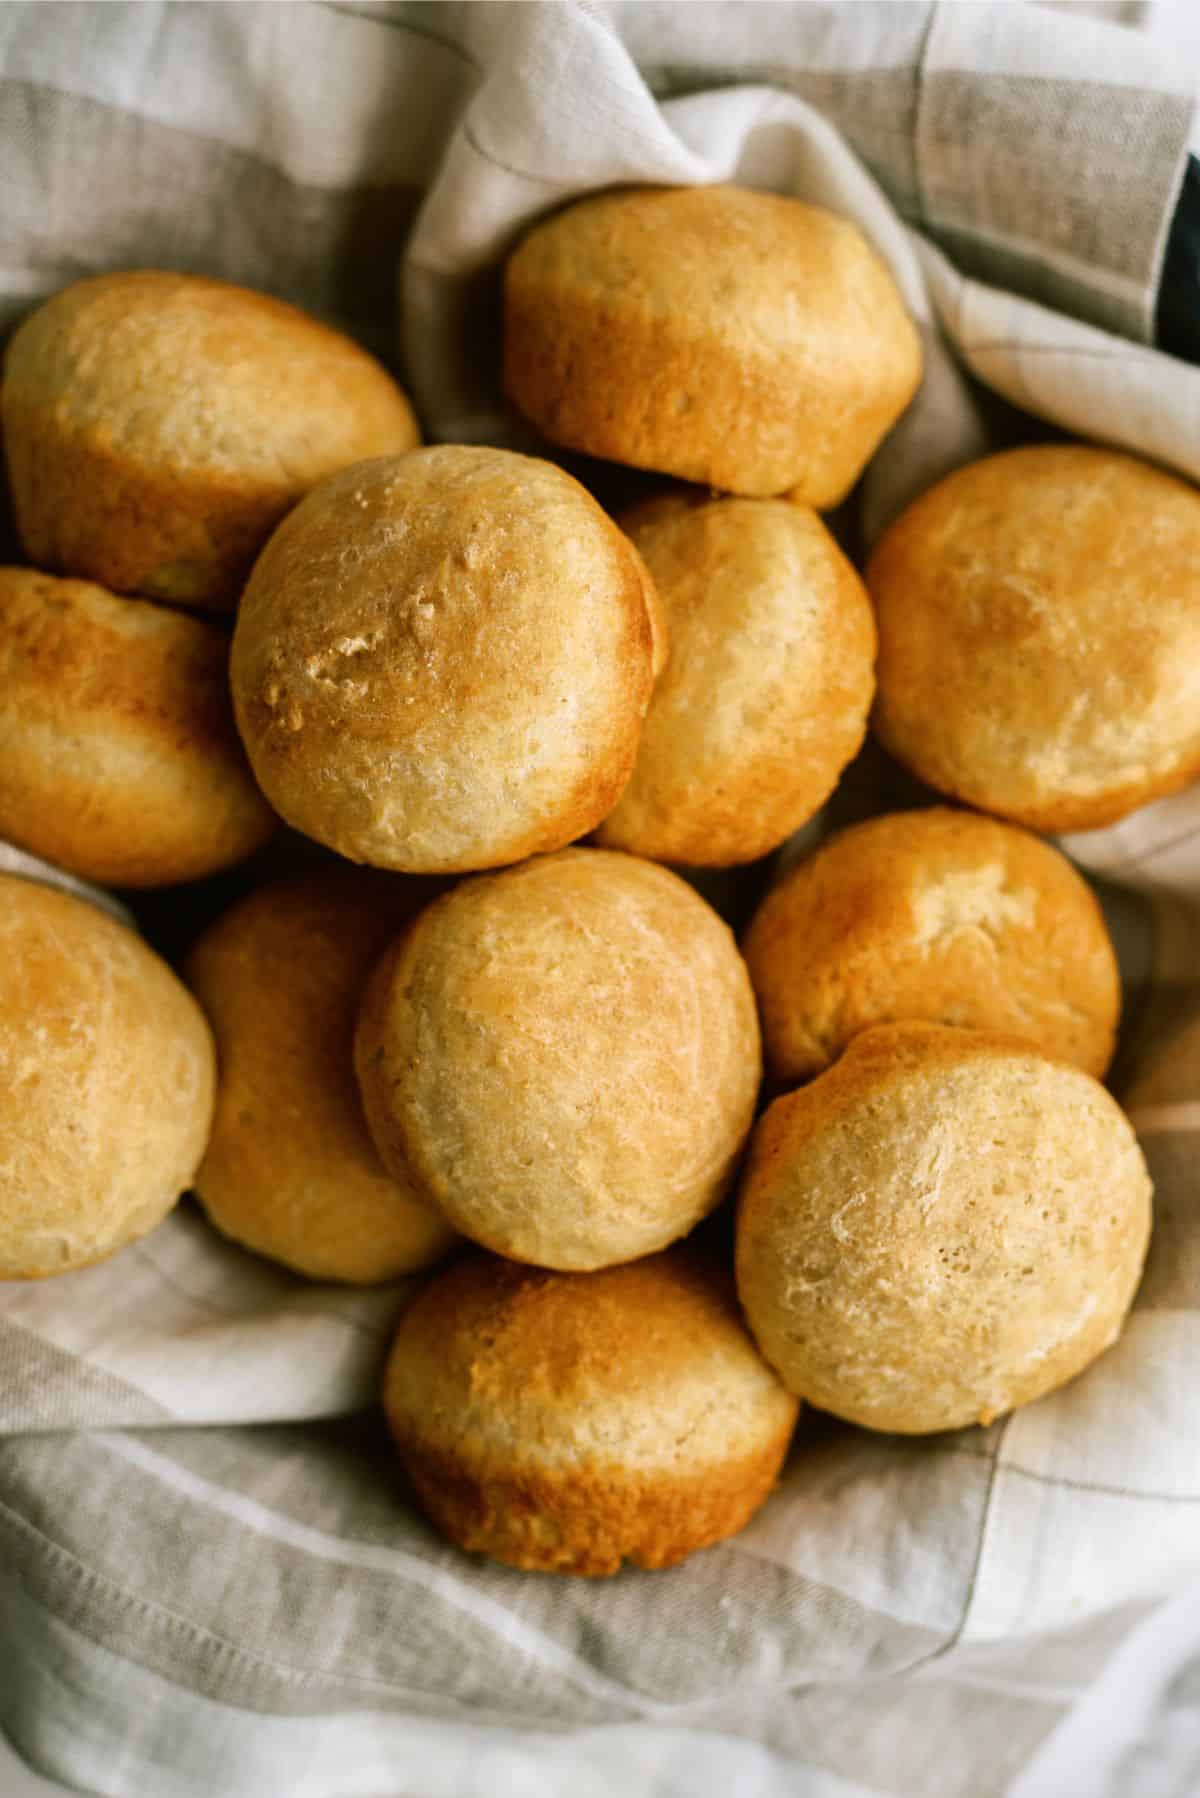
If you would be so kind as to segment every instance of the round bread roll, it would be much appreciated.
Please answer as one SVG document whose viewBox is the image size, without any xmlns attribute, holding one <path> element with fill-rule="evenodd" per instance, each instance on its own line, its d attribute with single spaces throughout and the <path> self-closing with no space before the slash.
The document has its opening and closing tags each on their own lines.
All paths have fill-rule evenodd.
<svg viewBox="0 0 1200 1798">
<path fill-rule="evenodd" d="M 1117 1339 L 1140 1276 L 1149 1235 L 1151 1183 L 1131 1126 L 1109 1094 L 1090 1076 L 998 1034 L 916 1023 L 877 1027 L 856 1038 L 828 1073 L 772 1104 L 755 1131 L 742 1187 L 737 1229 L 737 1274 L 741 1301 L 761 1350 L 796 1395 L 842 1418 L 878 1430 L 918 1434 L 984 1423 L 1053 1390 L 1076 1375 Z"/>
<path fill-rule="evenodd" d="M 414 873 L 475 871 L 562 846 L 593 828 L 614 805 L 629 776 L 652 686 L 652 634 L 644 569 L 630 543 L 577 482 L 547 462 L 494 449 L 447 446 L 359 466 L 323 483 L 286 519 L 262 554 L 246 591 L 234 635 L 231 671 L 237 719 L 255 772 L 269 799 L 291 824 L 352 860 Z"/>
<path fill-rule="evenodd" d="M 383 1281 L 428 1265 L 446 1250 L 454 1235 L 440 1215 L 417 1201 L 408 1182 L 385 1173 L 367 1133 L 353 1073 L 352 1047 L 357 1004 L 371 963 L 432 892 L 421 884 L 337 867 L 262 887 L 224 913 L 193 947 L 184 970 L 214 1029 L 220 1072 L 213 1129 L 194 1187 L 210 1218 L 225 1235 L 312 1278 L 364 1284 Z"/>
<path fill-rule="evenodd" d="M 589 1274 L 545 1273 L 473 1253 L 428 1284 L 404 1313 L 387 1367 L 383 1397 L 387 1419 L 419 1501 L 437 1527 L 457 1545 L 522 1569 L 597 1576 L 616 1573 L 626 1559 L 643 1568 L 665 1567 L 740 1530 L 769 1494 L 784 1459 L 799 1407 L 757 1353 L 738 1312 L 730 1279 L 687 1252 L 676 1250 L 627 1266 Z"/>
<path fill-rule="evenodd" d="M 241 861 L 269 838 L 278 823 L 253 780 L 233 722 L 227 679 L 228 642 L 209 622 L 140 601 L 119 597 L 91 583 L 56 578 L 23 568 L 0 568 L 0 836 L 86 878 L 127 888 L 165 885 L 206 876 Z"/>
<path fill-rule="evenodd" d="M 0 1275 L 0 1279 L 35 1278 L 68 1272 L 103 1259 L 157 1225 L 188 1186 L 204 1150 L 212 1114 L 215 1071 L 212 1039 L 200 1008 L 167 966 L 131 931 L 88 902 L 23 878 L 0 876 Z"/>
<path fill-rule="evenodd" d="M 283 514 L 322 476 L 363 458 L 407 450 L 419 442 L 418 426 L 406 397 L 378 362 L 347 338 L 281 301 L 216 280 L 152 270 L 103 275 L 74 283 L 44 303 L 19 328 L 8 347 L 0 402 L 18 529 L 31 562 L 95 580 L 111 588 L 196 607 L 231 609 L 259 549 Z"/>
<path fill-rule="evenodd" d="M 588 197 L 533 228 L 510 259 L 505 273 L 504 385 L 519 410 L 553 443 L 738 494 L 767 497 L 790 491 L 801 501 L 822 509 L 840 502 L 909 402 L 921 378 L 921 344 L 888 270 L 852 222 L 797 200 L 729 186 L 625 190 Z"/>
<path fill-rule="evenodd" d="M 721 1200 L 752 1121 L 760 1077 L 760 1045 L 752 988 L 729 929 L 678 876 L 652 864 L 600 850 L 571 850 L 463 884 L 428 907 L 383 958 L 365 989 L 355 1055 L 367 1121 L 386 1166 L 405 1178 L 463 1234 L 512 1259 L 558 1269 L 590 1270 L 647 1255 L 686 1233 Z"/>
<path fill-rule="evenodd" d="M 886 531 L 870 560 L 866 581 L 876 604 L 880 637 L 876 730 L 887 748 L 913 773 L 945 793 L 1035 829 L 1058 832 L 1096 828 L 1186 784 L 1200 772 L 1200 493 L 1183 481 L 1132 457 L 1106 449 L 1074 444 L 1035 446 L 1004 452 L 958 470 L 924 494 Z"/>
<path fill-rule="evenodd" d="M 698 866 L 728 866 L 753 860 L 776 848 L 820 808 L 863 741 L 874 685 L 875 628 L 870 604 L 860 580 L 815 513 L 777 500 L 727 499 L 701 503 L 656 501 L 624 521 L 666 609 L 670 649 L 648 713 L 631 782 L 596 836 L 602 844 L 655 859 Z"/>
<path fill-rule="evenodd" d="M 744 937 L 743 950 L 758 999 L 768 1070 L 776 1082 L 787 1085 L 821 1072 L 861 1030 L 886 1022 L 918 1021 L 1001 1031 L 1101 1077 L 1111 1061 L 1120 1009 L 1120 976 L 1103 915 L 1091 889 L 1056 849 L 1023 831 L 988 818 L 940 807 L 882 816 L 840 832 L 787 872 L 762 902 Z"/>
</svg>

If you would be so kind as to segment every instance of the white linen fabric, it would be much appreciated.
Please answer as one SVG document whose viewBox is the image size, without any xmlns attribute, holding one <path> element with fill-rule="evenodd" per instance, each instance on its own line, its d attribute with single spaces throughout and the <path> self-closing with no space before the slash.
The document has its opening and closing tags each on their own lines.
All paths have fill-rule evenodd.
<svg viewBox="0 0 1200 1798">
<path fill-rule="evenodd" d="M 438 1540 L 404 1498 L 372 1401 L 401 1286 L 365 1293 L 308 1285 L 221 1242 L 189 1205 L 111 1263 L 38 1286 L 0 1285 L 0 1726 L 31 1765 L 83 1791 L 129 1798 L 449 1798 L 736 1793 L 739 1798 L 1061 1798 L 1193 1793 L 1200 1775 L 1200 871 L 1200 790 L 1067 844 L 1101 885 L 1122 949 L 1130 1001 L 1116 1083 L 1136 1122 L 1157 1183 L 1155 1239 L 1137 1307 L 1121 1344 L 1077 1384 L 989 1429 L 904 1441 L 806 1419 L 779 1489 L 743 1535 L 663 1575 L 627 1571 L 606 1582 L 535 1578 L 469 1560 Z M 337 321 L 398 364 L 433 438 L 524 442 L 497 393 L 498 263 L 525 224 L 574 195 L 613 183 L 739 181 L 821 202 L 855 217 L 891 265 L 923 334 L 928 369 L 918 399 L 877 456 L 859 493 L 865 540 L 930 480 L 995 443 L 1061 430 L 1123 445 L 1200 479 L 1200 374 L 1153 349 L 1154 294 L 1194 116 L 1190 71 L 1133 33 L 1071 9 L 900 0 L 847 4 L 149 4 L 6 4 L 0 15 L 0 327 L 84 272 L 146 264 L 214 273 L 280 293 Z M 830 808 L 834 819 L 909 796 L 907 786 L 869 752 Z"/>
</svg>

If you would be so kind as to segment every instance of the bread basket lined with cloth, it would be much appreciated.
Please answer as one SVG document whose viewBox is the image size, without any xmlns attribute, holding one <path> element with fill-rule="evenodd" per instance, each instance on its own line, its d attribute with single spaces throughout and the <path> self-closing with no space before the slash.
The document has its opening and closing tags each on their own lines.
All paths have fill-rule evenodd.
<svg viewBox="0 0 1200 1798">
<path fill-rule="evenodd" d="M 1200 1668 L 1200 1427 L 1192 1388 L 1200 1347 L 1200 788 L 1065 843 L 1102 889 L 1123 961 L 1126 1020 L 1114 1080 L 1156 1179 L 1155 1239 L 1125 1337 L 1081 1383 L 991 1426 L 905 1442 L 812 1423 L 775 1493 L 743 1534 L 665 1574 L 544 1582 L 459 1555 L 399 1500 L 373 1400 L 401 1290 L 311 1286 L 224 1243 L 186 1206 L 118 1259 L 46 1285 L 0 1284 L 0 1727 L 32 1765 L 85 1791 L 139 1798 L 276 1795 L 754 1791 L 831 1798 L 1185 1791 L 1200 1748 L 1187 1700 Z M 853 218 L 889 265 L 921 333 L 926 374 L 915 401 L 872 462 L 856 498 L 865 543 L 938 476 L 994 446 L 1061 433 L 1107 442 L 1200 479 L 1200 370 L 1154 347 L 1160 281 L 1193 119 L 1192 82 L 1139 36 L 1070 11 L 992 4 L 650 4 L 9 6 L 0 11 L 0 129 L 5 179 L 0 325 L 81 274 L 147 265 L 217 275 L 293 300 L 339 325 L 400 370 L 431 440 L 520 444 L 499 399 L 498 265 L 522 229 L 567 199 L 610 185 L 726 181 L 792 194 Z M 867 752 L 830 809 L 839 820 L 897 802 L 877 755 Z"/>
</svg>

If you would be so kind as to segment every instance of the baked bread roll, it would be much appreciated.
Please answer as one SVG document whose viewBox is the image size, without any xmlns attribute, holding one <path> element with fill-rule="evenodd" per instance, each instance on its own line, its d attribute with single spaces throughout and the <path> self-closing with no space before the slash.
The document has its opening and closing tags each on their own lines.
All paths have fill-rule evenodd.
<svg viewBox="0 0 1200 1798">
<path fill-rule="evenodd" d="M 0 835 L 85 878 L 126 888 L 165 885 L 206 876 L 241 861 L 267 840 L 278 823 L 252 779 L 234 724 L 228 690 L 228 642 L 209 622 L 141 601 L 119 597 L 94 584 L 57 578 L 22 568 L 0 568 Z"/>
<path fill-rule="evenodd" d="M 887 748 L 914 774 L 946 793 L 1033 829 L 1058 832 L 1100 827 L 1191 781 L 1200 770 L 1200 492 L 1176 477 L 1114 450 L 1070 443 L 1004 451 L 952 473 L 911 505 L 882 537 L 868 565 L 867 583 L 877 608 L 880 642 L 875 728 Z"/>
<path fill-rule="evenodd" d="M 1021 830 L 978 815 L 940 807 L 879 817 L 842 831 L 788 871 L 762 902 L 743 939 L 743 950 L 758 999 L 768 1070 L 776 1082 L 789 1085 L 822 1071 L 862 1029 L 885 1022 L 918 1021 L 1002 1031 L 1101 1078 L 1111 1061 L 1120 1009 L 1120 974 L 1102 912 L 1089 886 L 1056 849 Z"/>
<path fill-rule="evenodd" d="M 383 958 L 365 989 L 355 1056 L 369 1126 L 386 1167 L 405 1178 L 463 1234 L 507 1257 L 556 1269 L 592 1270 L 650 1253 L 688 1232 L 724 1196 L 753 1116 L 760 1075 L 760 1048 L 753 992 L 729 929 L 683 880 L 654 864 L 599 850 L 570 850 L 462 884 L 427 908 Z"/>
<path fill-rule="evenodd" d="M 323 475 L 366 457 L 406 450 L 420 441 L 411 405 L 381 365 L 349 339 L 279 300 L 216 280 L 151 270 L 102 275 L 77 282 L 47 300 L 20 326 L 7 349 L 0 408 L 18 528 L 29 559 L 42 567 L 93 579 L 115 590 L 198 607 L 229 609 L 234 605 L 255 556 L 281 516 Z"/>
<path fill-rule="evenodd" d="M 550 442 L 745 496 L 783 494 L 822 509 L 840 502 L 911 399 L 922 374 L 919 339 L 888 270 L 852 222 L 797 200 L 730 186 L 628 189 L 585 198 L 533 228 L 508 261 L 504 292 L 504 385 L 509 396 Z"/>
<path fill-rule="evenodd" d="M 204 1149 L 212 1113 L 215 1072 L 212 1039 L 199 1007 L 168 967 L 132 932 L 90 903 L 21 877 L 0 877 L 0 1278 L 7 1280 L 61 1274 L 103 1259 L 157 1225 L 189 1184 Z"/>
<path fill-rule="evenodd" d="M 622 522 L 646 563 L 666 611 L 670 649 L 648 713 L 631 782 L 596 836 L 600 843 L 654 859 L 691 865 L 726 866 L 751 861 L 772 851 L 819 810 L 863 740 L 874 687 L 875 628 L 871 608 L 861 581 L 815 513 L 777 500 L 728 499 L 699 503 L 653 501 Z"/>
<path fill-rule="evenodd" d="M 498 450 L 448 445 L 360 466 L 324 482 L 283 522 L 256 565 L 236 623 L 231 670 L 238 724 L 263 791 L 291 824 L 352 860 L 409 872 L 458 872 L 496 866 L 563 845 L 593 828 L 615 803 L 631 771 L 652 684 L 652 632 L 645 594 L 648 577 L 633 547 L 577 482 L 547 462 Z"/>
<path fill-rule="evenodd" d="M 589 1274 L 544 1273 L 473 1253 L 430 1282 L 403 1314 L 386 1371 L 383 1405 L 403 1463 L 423 1508 L 441 1531 L 461 1547 L 523 1569 L 587 1575 L 615 1574 L 626 1560 L 646 1569 L 667 1566 L 740 1530 L 767 1497 L 783 1461 L 799 1408 L 758 1354 L 737 1311 L 730 1280 L 691 1254 L 677 1250 L 627 1266 Z"/>
<path fill-rule="evenodd" d="M 209 1217 L 225 1235 L 312 1278 L 365 1284 L 383 1281 L 428 1265 L 446 1250 L 454 1235 L 439 1214 L 417 1202 L 408 1181 L 389 1177 L 378 1160 L 362 1117 L 352 1062 L 354 1023 L 362 986 L 373 961 L 418 907 L 434 894 L 423 885 L 347 868 L 337 868 L 260 887 L 221 916 L 192 948 L 184 971 L 215 1032 L 219 1069 L 216 1111 L 208 1147 L 194 1182 Z"/>
<path fill-rule="evenodd" d="M 988 1422 L 1072 1379 L 1117 1339 L 1140 1276 L 1149 1234 L 1151 1183 L 1131 1126 L 1107 1091 L 1089 1076 L 1000 1035 L 919 1024 L 882 1026 L 856 1037 L 828 1073 L 773 1103 L 755 1130 L 742 1187 L 737 1227 L 737 1278 L 746 1317 L 764 1354 L 796 1395 L 849 1421 L 888 1432 L 923 1433 Z"/>
</svg>

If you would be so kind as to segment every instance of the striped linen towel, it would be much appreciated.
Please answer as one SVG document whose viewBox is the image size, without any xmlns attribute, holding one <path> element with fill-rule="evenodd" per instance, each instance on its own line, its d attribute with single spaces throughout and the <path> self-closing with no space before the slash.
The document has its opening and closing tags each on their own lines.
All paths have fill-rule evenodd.
<svg viewBox="0 0 1200 1798">
<path fill-rule="evenodd" d="M 810 1421 L 775 1495 L 743 1535 L 663 1575 L 628 1571 L 607 1582 L 527 1578 L 444 1546 L 400 1497 L 371 1397 L 401 1288 L 359 1294 L 304 1284 L 220 1242 L 188 1207 L 114 1262 L 39 1286 L 0 1287 L 0 1725 L 23 1756 L 56 1779 L 115 1798 L 510 1798 L 733 1794 L 741 1798 L 1070 1798 L 1195 1792 L 1200 1770 L 1200 789 L 1068 846 L 1103 881 L 1131 992 L 1119 1074 L 1158 1186 L 1156 1233 L 1142 1292 L 1123 1341 L 1083 1381 L 991 1428 L 904 1442 Z M 0 14 L 0 327 L 66 281 L 98 269 L 149 264 L 212 273 L 289 296 L 397 358 L 433 438 L 511 441 L 497 391 L 497 262 L 521 226 L 572 195 L 612 183 L 735 181 L 797 194 L 855 217 L 890 263 L 924 335 L 928 371 L 917 401 L 877 457 L 860 493 L 868 538 L 913 492 L 992 443 L 1056 428 L 1123 445 L 1200 479 L 1200 372 L 1152 348 L 1158 279 L 1193 120 L 1188 73 L 1137 35 L 1073 10 L 994 4 L 587 4 L 5 4 Z M 838 803 L 887 800 L 870 754 Z"/>
</svg>

